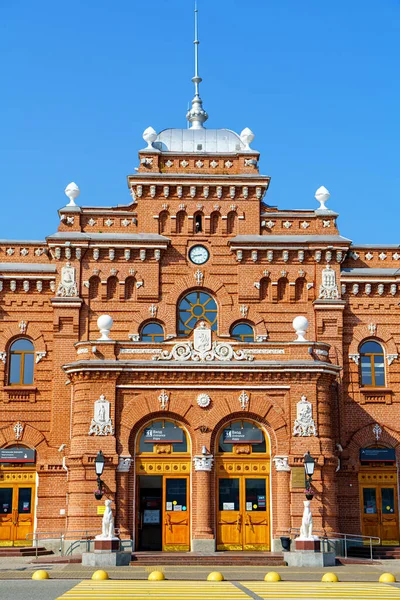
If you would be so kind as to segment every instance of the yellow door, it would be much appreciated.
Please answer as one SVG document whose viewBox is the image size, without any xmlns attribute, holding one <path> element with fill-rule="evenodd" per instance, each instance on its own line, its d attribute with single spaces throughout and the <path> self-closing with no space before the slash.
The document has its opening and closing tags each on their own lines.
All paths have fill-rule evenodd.
<svg viewBox="0 0 400 600">
<path fill-rule="evenodd" d="M 363 535 L 368 536 L 378 537 L 383 545 L 394 545 L 399 543 L 398 504 L 396 487 L 387 484 L 371 486 L 361 486 L 362 522 Z"/>
<path fill-rule="evenodd" d="M 164 476 L 164 487 L 163 496 L 164 500 L 163 507 L 163 551 L 189 551 L 190 547 L 190 522 L 189 495 L 188 491 L 189 483 L 189 477 L 170 477 Z"/>
<path fill-rule="evenodd" d="M 267 490 L 269 489 L 268 477 L 242 477 L 222 477 L 218 479 L 218 485 L 217 546 L 217 550 L 261 550 L 265 551 L 270 549 L 270 537 L 269 512 Z"/>
<path fill-rule="evenodd" d="M 13 484 L 6 486 L 0 486 L 0 545 L 5 546 L 23 546 L 32 544 L 32 540 L 27 540 L 26 535 L 33 533 L 34 521 L 34 486 L 25 484 Z"/>
</svg>

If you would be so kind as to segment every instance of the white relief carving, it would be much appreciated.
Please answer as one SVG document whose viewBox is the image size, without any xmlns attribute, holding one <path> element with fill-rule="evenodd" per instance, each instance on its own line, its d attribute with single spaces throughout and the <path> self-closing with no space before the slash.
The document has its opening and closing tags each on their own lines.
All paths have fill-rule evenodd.
<svg viewBox="0 0 400 600">
<path fill-rule="evenodd" d="M 315 258 L 316 262 L 320 263 L 322 256 L 322 252 L 320 250 L 316 250 L 315 253 Z"/>
<path fill-rule="evenodd" d="M 235 198 L 236 192 L 236 187 L 234 186 L 230 186 L 229 191 L 230 189 L 230 198 L 233 199 Z M 236 205 L 235 208 L 230 210 L 236 210 Z"/>
<path fill-rule="evenodd" d="M 264 270 L 263 272 L 263 276 L 265 277 L 269 277 L 270 273 L 268 270 Z"/>
<path fill-rule="evenodd" d="M 314 287 L 314 283 L 312 282 L 310 282 L 306 284 L 306 289 L 309 290 L 313 288 Z"/>
<path fill-rule="evenodd" d="M 323 228 L 330 228 L 331 226 L 331 220 L 323 220 Z"/>
<path fill-rule="evenodd" d="M 177 186 L 177 194 L 178 198 L 181 198 L 183 194 L 183 187 L 181 186 Z M 179 207 L 182 211 L 181 206 L 185 206 L 184 205 L 180 205 Z"/>
<path fill-rule="evenodd" d="M 0 359 L 4 364 L 6 363 L 7 353 L 8 352 L 0 352 Z"/>
<path fill-rule="evenodd" d="M 249 194 L 249 191 L 247 186 L 244 186 L 242 189 L 242 193 L 244 198 L 247 199 Z"/>
<path fill-rule="evenodd" d="M 185 160 L 184 160 L 180 162 L 180 165 L 184 168 L 186 168 L 189 164 L 189 162 Z"/>
<path fill-rule="evenodd" d="M 109 251 L 109 260 L 112 261 L 115 259 L 115 250 L 114 248 L 110 248 Z"/>
<path fill-rule="evenodd" d="M 25 334 L 27 329 L 27 322 L 23 320 L 19 322 L 18 326 L 21 334 Z"/>
<path fill-rule="evenodd" d="M 108 218 L 104 223 L 107 227 L 111 227 L 113 225 L 114 221 L 112 219 Z"/>
<path fill-rule="evenodd" d="M 79 348 L 77 351 L 77 355 L 87 354 L 89 353 L 89 349 L 87 348 Z"/>
<path fill-rule="evenodd" d="M 289 258 L 289 252 L 286 250 L 284 250 L 282 254 L 282 257 L 284 262 L 288 262 Z"/>
<path fill-rule="evenodd" d="M 154 304 L 153 304 L 149 307 L 149 311 L 152 318 L 156 317 L 158 309 L 158 306 Z"/>
<path fill-rule="evenodd" d="M 35 354 L 36 354 L 36 358 L 35 361 L 37 365 L 42 359 L 46 357 L 47 353 L 46 351 L 36 351 Z"/>
<path fill-rule="evenodd" d="M 376 441 L 380 441 L 379 440 L 382 434 L 382 428 L 376 423 L 373 428 L 372 431 L 375 437 Z"/>
<path fill-rule="evenodd" d="M 131 256 L 131 250 L 129 249 L 125 249 L 124 252 L 124 257 L 126 261 L 129 261 Z"/>
<path fill-rule="evenodd" d="M 194 275 L 197 285 L 201 285 L 203 281 L 204 275 L 200 269 L 198 269 L 194 274 Z"/>
<path fill-rule="evenodd" d="M 92 218 L 90 218 L 88 222 L 88 224 L 91 228 L 92 227 L 95 225 L 96 225 L 96 220 L 95 220 Z"/>
<path fill-rule="evenodd" d="M 384 284 L 378 284 L 377 291 L 379 296 L 383 295 L 385 290 Z"/>
<path fill-rule="evenodd" d="M 118 272 L 118 268 L 117 270 L 115 267 L 110 269 L 110 273 L 112 276 L 116 276 Z"/>
<path fill-rule="evenodd" d="M 163 186 L 163 193 L 165 198 L 168 198 L 169 196 L 170 190 L 169 186 L 165 185 L 167 186 Z M 163 204 L 163 210 L 167 210 L 168 209 L 168 205 L 167 204 L 165 209 Z"/>
<path fill-rule="evenodd" d="M 56 295 L 63 297 L 74 297 L 78 296 L 78 290 L 76 280 L 76 271 L 75 267 L 71 267 L 71 263 L 67 263 L 65 267 L 62 268 L 61 273 L 61 281 L 58 287 Z"/>
<path fill-rule="evenodd" d="M 23 283 L 23 290 L 25 293 L 29 292 L 30 286 L 29 280 L 24 280 Z"/>
<path fill-rule="evenodd" d="M 208 198 L 209 196 L 209 188 L 210 190 L 209 186 L 203 186 L 203 194 L 204 198 Z"/>
<path fill-rule="evenodd" d="M 353 360 L 353 362 L 357 365 L 359 365 L 360 355 L 360 354 L 356 353 L 358 354 L 349 354 L 349 359 Z"/>
<path fill-rule="evenodd" d="M 288 457 L 286 456 L 276 456 L 272 459 L 275 465 L 275 470 L 278 472 L 289 472 L 292 470 L 291 469 L 288 463 Z"/>
<path fill-rule="evenodd" d="M 4 281 L 0 280 L 0 291 L 4 290 L 3 289 L 3 282 Z"/>
<path fill-rule="evenodd" d="M 319 292 L 319 299 L 339 299 L 339 292 L 338 287 L 336 281 L 336 274 L 334 270 L 328 265 L 322 272 L 322 281 Z"/>
<path fill-rule="evenodd" d="M 287 220 L 283 223 L 283 227 L 287 229 L 291 228 L 292 224 L 293 223 Z"/>
<path fill-rule="evenodd" d="M 343 296 L 346 292 L 346 284 L 342 283 L 344 284 L 341 284 L 341 293 Z"/>
<path fill-rule="evenodd" d="M 398 359 L 398 354 L 388 354 L 387 356 L 387 360 L 389 367 L 393 362 L 393 361 Z"/>
<path fill-rule="evenodd" d="M 208 407 L 210 405 L 211 401 L 211 399 L 209 395 L 205 393 L 204 393 L 197 395 L 197 400 L 196 400 L 199 407 L 204 408 Z"/>
<path fill-rule="evenodd" d="M 76 248 L 75 253 L 76 259 L 79 260 L 81 259 L 81 248 Z"/>
<path fill-rule="evenodd" d="M 328 250 L 325 255 L 326 261 L 328 263 L 330 263 L 332 259 L 332 252 Z"/>
<path fill-rule="evenodd" d="M 305 271 L 303 269 L 299 269 L 298 273 L 301 278 L 303 278 L 305 275 Z"/>
<path fill-rule="evenodd" d="M 267 341 L 269 336 L 267 335 L 269 334 L 264 334 L 266 335 L 256 335 L 256 339 L 255 341 L 259 343 L 262 343 Z"/>
<path fill-rule="evenodd" d="M 243 390 L 240 395 L 239 398 L 239 403 L 242 410 L 244 410 L 248 408 L 250 398 L 246 391 L 244 390 Z"/>
<path fill-rule="evenodd" d="M 259 282 L 254 282 L 254 287 L 259 290 L 260 290 L 261 286 L 261 283 Z"/>
<path fill-rule="evenodd" d="M 156 187 L 155 185 L 151 185 L 149 189 L 150 189 L 150 195 L 153 199 L 156 195 Z"/>
<path fill-rule="evenodd" d="M 144 157 L 146 158 L 141 159 L 141 163 L 147 166 L 151 166 L 153 163 L 153 158 L 149 157 Z"/>
<path fill-rule="evenodd" d="M 262 187 L 256 187 L 256 197 L 257 199 L 261 199 L 263 195 L 263 191 Z"/>
<path fill-rule="evenodd" d="M 50 283 L 50 288 L 51 292 L 53 292 L 54 294 L 56 287 L 56 283 L 53 279 Z"/>
<path fill-rule="evenodd" d="M 132 341 L 135 342 L 139 342 L 140 340 L 140 334 L 136 333 L 137 334 L 128 334 L 128 338 Z M 121 350 L 121 353 L 129 353 L 125 350 Z M 138 348 L 138 352 L 142 352 L 142 350 Z M 153 351 L 156 352 L 156 350 Z"/>
<path fill-rule="evenodd" d="M 67 224 L 69 225 L 73 225 L 74 223 L 74 216 L 67 216 Z"/>
<path fill-rule="evenodd" d="M 193 336 L 193 346 L 196 351 L 202 353 L 208 352 L 211 348 L 212 344 L 212 338 L 211 329 L 207 327 L 206 323 L 203 321 L 194 329 Z"/>
<path fill-rule="evenodd" d="M 241 305 L 239 310 L 243 318 L 247 318 L 249 307 L 245 305 Z"/>
<path fill-rule="evenodd" d="M 390 288 L 390 292 L 392 296 L 395 296 L 397 291 L 397 285 L 395 284 L 391 284 Z"/>
<path fill-rule="evenodd" d="M 56 259 L 59 260 L 61 259 L 61 249 L 60 247 L 56 247 L 54 252 L 55 256 Z"/>
<path fill-rule="evenodd" d="M 393 259 L 397 261 L 398 259 L 399 261 L 400 255 L 400 254 L 396 252 L 396 254 L 395 252 L 392 256 Z"/>
<path fill-rule="evenodd" d="M 19 440 L 22 439 L 23 429 L 24 431 L 24 427 L 19 421 L 14 425 L 13 429 L 15 436 L 15 440 Z"/>
<path fill-rule="evenodd" d="M 140 249 L 140 260 L 143 261 L 146 259 L 146 249 Z"/>
<path fill-rule="evenodd" d="M 369 261 L 373 258 L 373 254 L 370 252 L 369 252 L 365 254 L 365 259 Z"/>
<path fill-rule="evenodd" d="M 358 260 L 359 256 L 359 254 L 355 251 L 351 251 L 353 252 L 350 252 L 349 256 L 354 260 Z"/>
<path fill-rule="evenodd" d="M 200 203 L 196 205 L 197 209 L 201 211 L 202 209 L 203 211 L 204 205 Z"/>
<path fill-rule="evenodd" d="M 233 163 L 232 162 L 228 160 L 229 161 L 225 161 L 225 168 L 226 166 L 229 170 L 233 165 Z"/>
<path fill-rule="evenodd" d="M 24 248 L 20 249 L 20 255 L 24 256 L 24 258 L 27 254 L 28 256 L 29 250 L 27 248 Z"/>
<path fill-rule="evenodd" d="M 301 398 L 300 402 L 297 403 L 297 417 L 294 424 L 293 435 L 295 436 L 308 437 L 313 435 L 317 437 L 317 432 L 316 427 L 314 421 L 312 417 L 312 405 L 307 399 L 304 394 Z"/>
<path fill-rule="evenodd" d="M 353 295 L 357 295 L 359 292 L 359 284 L 353 284 L 352 291 Z"/>
<path fill-rule="evenodd" d="M 281 270 L 280 275 L 281 273 L 281 276 L 285 278 L 287 276 L 288 272 L 285 270 Z"/>
<path fill-rule="evenodd" d="M 169 396 L 166 390 L 162 390 L 158 398 L 160 404 L 160 408 L 163 410 L 166 410 L 168 406 L 169 398 Z"/>
<path fill-rule="evenodd" d="M 131 465 L 133 461 L 132 457 L 130 456 L 120 456 L 119 455 L 118 460 L 117 472 L 121 472 L 126 473 L 130 471 Z"/>
<path fill-rule="evenodd" d="M 210 162 L 210 166 L 214 169 L 220 164 L 216 161 L 214 160 Z"/>
<path fill-rule="evenodd" d="M 104 395 L 101 395 L 99 399 L 94 404 L 94 417 L 91 422 L 90 429 L 88 435 L 104 436 L 109 435 L 113 435 L 114 431 L 111 418 L 110 417 L 110 402 L 106 399 Z"/>
<path fill-rule="evenodd" d="M 137 281 L 136 284 L 136 288 L 139 289 L 140 287 L 144 287 L 144 282 L 142 279 L 141 281 Z"/>
<path fill-rule="evenodd" d="M 304 221 L 301 223 L 301 227 L 304 229 L 307 229 L 310 225 L 310 223 L 306 221 Z"/>
<path fill-rule="evenodd" d="M 160 251 L 157 247 L 154 251 L 154 258 L 158 263 L 161 258 L 161 249 Z"/>
<path fill-rule="evenodd" d="M 252 361 L 255 359 L 251 354 L 244 350 L 235 351 L 232 346 L 232 345 L 226 342 L 219 342 L 215 341 L 212 345 L 211 349 L 207 351 L 197 351 L 194 347 L 192 342 L 182 342 L 175 344 L 171 351 L 166 350 L 158 354 L 153 356 L 153 360 L 175 360 L 181 362 L 191 361 L 198 362 L 222 361 L 243 360 Z"/>
<path fill-rule="evenodd" d="M 70 247 L 66 247 L 65 250 L 65 256 L 67 260 L 71 259 L 72 252 Z"/>
<path fill-rule="evenodd" d="M 38 292 L 42 292 L 43 288 L 43 282 L 40 280 L 39 279 L 36 283 L 36 288 Z"/>
<path fill-rule="evenodd" d="M 6 254 L 9 256 L 12 256 L 14 254 L 14 250 L 13 248 L 9 248 L 6 250 Z"/>
<path fill-rule="evenodd" d="M 303 263 L 305 256 L 305 254 L 303 250 L 299 250 L 298 253 L 298 258 L 299 262 Z"/>
<path fill-rule="evenodd" d="M 93 251 L 93 258 L 96 262 L 99 258 L 100 254 L 100 249 L 96 248 L 94 248 Z"/>
<path fill-rule="evenodd" d="M 273 258 L 273 250 L 268 250 L 267 253 L 267 258 L 268 262 L 272 262 Z"/>
<path fill-rule="evenodd" d="M 374 336 L 376 334 L 377 326 L 375 323 L 370 323 L 368 326 L 369 333 Z"/>
<path fill-rule="evenodd" d="M 372 291 L 372 285 L 368 283 L 365 286 L 365 293 L 366 295 L 370 295 Z"/>
<path fill-rule="evenodd" d="M 257 250 L 253 250 L 251 253 L 251 257 L 253 261 L 253 262 L 257 262 L 258 258 L 258 254 Z"/>
<path fill-rule="evenodd" d="M 195 164 L 197 168 L 202 168 L 204 166 L 204 162 L 200 160 L 197 160 Z"/>
<path fill-rule="evenodd" d="M 41 248 L 37 248 L 34 253 L 36 256 L 40 257 L 45 251 L 45 250 Z"/>
<path fill-rule="evenodd" d="M 198 455 L 193 457 L 194 467 L 195 472 L 200 471 L 210 472 L 212 471 L 213 463 L 214 459 L 212 455 Z"/>
<path fill-rule="evenodd" d="M 216 190 L 217 194 L 217 196 L 220 200 L 221 199 L 223 194 L 223 190 L 222 186 L 217 186 Z"/>
<path fill-rule="evenodd" d="M 275 226 L 275 222 L 271 220 L 270 220 L 266 222 L 266 226 L 271 229 Z"/>
<path fill-rule="evenodd" d="M 16 280 L 11 280 L 10 283 L 10 290 L 13 292 L 15 292 L 17 288 L 17 284 Z"/>
<path fill-rule="evenodd" d="M 130 220 L 129 219 L 125 219 L 121 221 L 121 225 L 124 227 L 128 227 L 130 223 Z"/>
<path fill-rule="evenodd" d="M 190 195 L 193 199 L 196 195 L 196 186 L 191 185 L 189 191 L 190 191 Z"/>
<path fill-rule="evenodd" d="M 379 259 L 383 261 L 384 260 L 388 257 L 387 256 L 384 252 L 381 252 L 379 255 Z"/>
<path fill-rule="evenodd" d="M 142 185 L 138 185 L 136 190 L 137 194 L 137 195 L 139 198 L 142 197 L 143 193 L 143 187 Z"/>
<path fill-rule="evenodd" d="M 241 250 L 237 250 L 236 255 L 237 261 L 240 262 L 243 260 L 243 251 Z"/>
<path fill-rule="evenodd" d="M 173 165 L 174 164 L 173 161 L 169 160 L 168 159 L 165 163 L 165 165 L 169 168 L 171 168 Z"/>
</svg>

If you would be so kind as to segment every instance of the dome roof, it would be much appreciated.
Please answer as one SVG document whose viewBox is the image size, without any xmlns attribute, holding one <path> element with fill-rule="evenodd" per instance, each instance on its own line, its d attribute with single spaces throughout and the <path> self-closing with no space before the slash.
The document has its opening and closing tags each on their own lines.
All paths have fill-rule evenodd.
<svg viewBox="0 0 400 600">
<path fill-rule="evenodd" d="M 154 147 L 162 152 L 183 153 L 203 153 L 221 154 L 243 152 L 255 152 L 242 140 L 240 135 L 228 129 L 222 129 L 190 128 L 188 129 L 166 129 L 160 132 L 153 143 Z"/>
</svg>

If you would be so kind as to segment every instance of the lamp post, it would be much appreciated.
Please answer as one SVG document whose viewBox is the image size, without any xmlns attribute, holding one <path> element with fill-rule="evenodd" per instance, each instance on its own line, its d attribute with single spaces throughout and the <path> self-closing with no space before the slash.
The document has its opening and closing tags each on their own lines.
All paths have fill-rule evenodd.
<svg viewBox="0 0 400 600">
<path fill-rule="evenodd" d="M 306 481 L 306 496 L 307 500 L 313 500 L 313 493 L 311 487 L 312 477 L 314 473 L 315 465 L 315 459 L 311 455 L 309 450 L 304 457 L 304 464 L 305 474 L 307 478 Z"/>
<path fill-rule="evenodd" d="M 105 462 L 105 457 L 100 449 L 95 460 L 95 470 L 97 477 L 97 482 L 98 488 L 94 493 L 96 500 L 101 500 L 103 495 L 103 482 L 101 479 L 101 475 L 103 474 Z"/>
</svg>

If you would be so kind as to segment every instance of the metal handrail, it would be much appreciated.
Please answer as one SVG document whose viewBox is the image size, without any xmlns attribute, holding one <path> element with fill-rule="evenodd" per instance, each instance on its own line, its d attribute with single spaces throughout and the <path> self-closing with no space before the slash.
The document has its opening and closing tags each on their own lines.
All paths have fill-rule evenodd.
<svg viewBox="0 0 400 600">
<path fill-rule="evenodd" d="M 376 536 L 366 536 L 359 534 L 348 534 L 340 532 L 328 532 L 324 529 L 322 530 L 313 530 L 316 534 L 320 535 L 323 539 L 327 540 L 331 539 L 340 540 L 344 540 L 344 558 L 347 558 L 347 542 L 356 540 L 353 538 L 364 540 L 364 539 L 369 541 L 370 553 L 370 558 L 373 563 L 373 545 L 381 545 L 381 538 Z M 289 535 L 293 532 L 300 532 L 300 528 L 288 528 Z"/>
<path fill-rule="evenodd" d="M 58 531 L 49 531 L 31 532 L 26 535 L 25 539 L 28 541 L 32 540 L 32 544 L 34 545 L 36 550 L 35 555 L 38 559 L 38 544 L 40 539 L 59 539 L 60 541 L 59 551 L 61 556 L 64 556 L 64 542 L 69 539 L 80 542 L 85 541 L 90 543 L 99 532 L 99 529 L 86 529 L 84 530 L 69 530 L 68 532 Z M 115 528 L 116 535 L 119 535 L 119 528 Z M 77 541 L 76 539 L 77 535 L 81 535 Z"/>
</svg>

